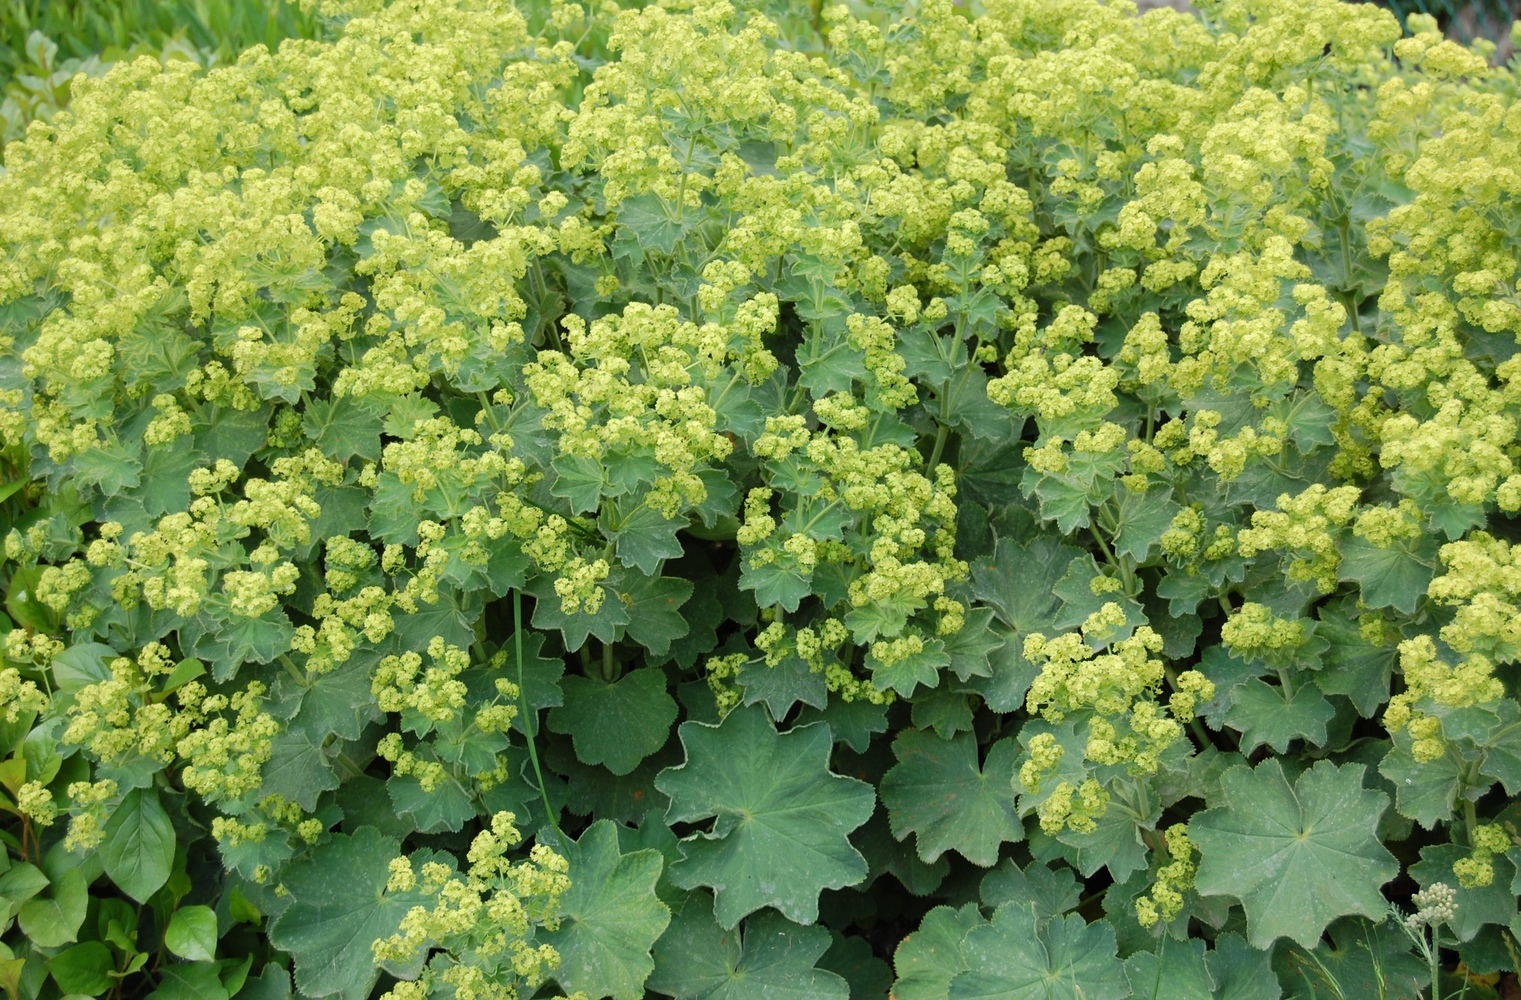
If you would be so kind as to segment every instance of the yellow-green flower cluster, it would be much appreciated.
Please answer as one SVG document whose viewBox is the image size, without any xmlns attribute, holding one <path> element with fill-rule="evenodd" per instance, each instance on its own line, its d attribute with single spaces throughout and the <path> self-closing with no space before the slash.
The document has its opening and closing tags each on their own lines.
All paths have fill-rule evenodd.
<svg viewBox="0 0 1521 1000">
<path fill-rule="evenodd" d="M 466 685 L 457 677 L 470 663 L 469 653 L 446 643 L 442 637 L 435 636 L 429 643 L 426 652 L 433 664 L 423 671 L 423 657 L 413 651 L 384 657 L 376 667 L 371 686 L 378 706 L 382 711 L 392 713 L 410 712 L 422 716 L 421 732 L 434 725 L 451 720 L 466 704 Z"/>
<path fill-rule="evenodd" d="M 1264 551 L 1277 550 L 1289 555 L 1284 574 L 1289 580 L 1313 582 L 1322 594 L 1335 590 L 1340 559 L 1337 530 L 1353 519 L 1360 493 L 1356 487 L 1345 486 L 1328 489 L 1323 484 L 1314 484 L 1297 495 L 1282 494 L 1277 499 L 1277 511 L 1258 510 L 1252 514 L 1251 527 L 1238 532 L 1236 550 L 1241 557 L 1250 558 Z M 1355 532 L 1365 537 L 1372 533 L 1381 540 L 1390 536 L 1393 527 L 1385 528 L 1378 512 L 1386 508 L 1371 508 L 1359 516 Z"/>
<path fill-rule="evenodd" d="M 18 669 L 14 667 L 0 668 L 0 704 L 4 705 L 3 717 L 6 723 L 15 724 L 24 713 L 40 713 L 47 710 L 50 700 L 46 694 L 38 688 L 34 681 L 23 679 Z M 21 658 L 12 653 L 10 646 L 19 644 L 26 653 L 30 651 L 24 630 L 13 630 L 12 635 L 19 635 L 22 641 L 18 643 L 12 643 L 8 635 L 6 656 L 14 661 Z"/>
<path fill-rule="evenodd" d="M 1444 659 L 1430 635 L 1421 635 L 1399 642 L 1399 654 L 1405 689 L 1391 698 L 1384 712 L 1384 724 L 1392 731 L 1407 729 L 1415 739 L 1412 750 L 1418 760 L 1435 760 L 1443 755 L 1446 746 L 1439 720 L 1420 707 L 1427 700 L 1443 708 L 1460 708 L 1494 702 L 1506 696 L 1504 683 L 1494 674 L 1497 665 L 1521 657 L 1521 613 L 1516 606 L 1521 593 L 1521 566 L 1510 543 L 1479 530 L 1463 540 L 1445 545 L 1439 553 L 1446 572 L 1432 580 L 1428 593 L 1434 600 L 1456 608 L 1453 619 L 1439 630 L 1440 640 L 1459 657 L 1455 664 Z"/>
<path fill-rule="evenodd" d="M 1477 824 L 1471 831 L 1472 853 L 1454 863 L 1453 870 L 1461 887 L 1468 889 L 1481 888 L 1492 884 L 1494 877 L 1493 858 L 1515 846 L 1510 835 L 1498 823 Z"/>
<path fill-rule="evenodd" d="M 1041 669 L 1026 695 L 1026 709 L 1052 722 L 1060 722 L 1073 713 L 1083 713 L 1087 737 L 1083 759 L 1096 765 L 1125 765 L 1136 774 L 1155 773 L 1163 752 L 1183 734 L 1181 723 L 1193 720 L 1196 701 L 1212 697 L 1213 685 L 1195 670 L 1178 675 L 1168 705 L 1173 717 L 1158 703 L 1165 666 L 1157 656 L 1163 641 L 1148 625 L 1117 641 L 1098 640 L 1126 622 L 1120 605 L 1108 603 L 1085 622 L 1082 630 L 1050 639 L 1033 632 L 1024 639 L 1024 656 Z M 1053 754 L 1054 745 L 1047 741 L 1038 749 L 1033 745 L 1020 780 L 1029 788 L 1059 761 L 1062 754 Z"/>
<path fill-rule="evenodd" d="M 1163 839 L 1166 851 L 1171 860 L 1158 868 L 1155 880 L 1149 893 L 1137 897 L 1135 902 L 1136 916 L 1141 926 L 1151 928 L 1159 922 L 1168 923 L 1177 918 L 1182 911 L 1185 900 L 1183 894 L 1193 886 L 1197 863 L 1194 859 L 1194 846 L 1188 836 L 1187 824 L 1179 823 L 1167 828 Z"/>
<path fill-rule="evenodd" d="M 413 906 L 403 918 L 397 933 L 372 943 L 376 961 L 403 963 L 437 948 L 456 958 L 450 963 L 431 962 L 416 983 L 401 982 L 389 995 L 400 1000 L 427 997 L 436 991 L 477 997 L 481 1000 L 511 1000 L 531 994 L 560 964 L 560 956 L 552 947 L 532 941 L 535 928 L 555 929 L 560 921 L 560 900 L 570 887 L 566 859 L 545 845 L 535 845 L 525 860 L 513 861 L 506 855 L 522 841 L 511 812 L 498 812 L 474 839 L 468 852 L 469 868 L 463 876 L 439 861 L 427 861 L 418 866 L 405 857 L 392 859 L 387 893 L 417 893 L 434 898 L 430 906 Z"/>
</svg>

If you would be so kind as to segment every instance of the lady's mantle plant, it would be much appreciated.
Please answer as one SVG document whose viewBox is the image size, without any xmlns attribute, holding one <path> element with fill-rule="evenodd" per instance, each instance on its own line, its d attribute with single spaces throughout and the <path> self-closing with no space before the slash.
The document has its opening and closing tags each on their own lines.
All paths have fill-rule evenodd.
<svg viewBox="0 0 1521 1000">
<path fill-rule="evenodd" d="M 1443 965 L 1484 973 L 1514 963 L 1521 767 L 1521 551 L 1514 514 L 1521 509 L 1521 75 L 1440 38 L 1432 21 L 1326 0 L 1226 0 L 1195 16 L 1074 0 L 826 6 L 672 0 L 640 9 L 478 0 L 321 0 L 329 37 L 251 50 L 225 69 L 143 59 L 75 83 L 72 107 L 6 148 L 0 202 L 7 625 L 0 693 L 5 859 L 0 874 L 0 983 L 11 996 L 287 997 L 313 997 L 499 1000 L 553 988 L 590 997 L 896 996 L 900 998 L 1416 996 Z"/>
</svg>

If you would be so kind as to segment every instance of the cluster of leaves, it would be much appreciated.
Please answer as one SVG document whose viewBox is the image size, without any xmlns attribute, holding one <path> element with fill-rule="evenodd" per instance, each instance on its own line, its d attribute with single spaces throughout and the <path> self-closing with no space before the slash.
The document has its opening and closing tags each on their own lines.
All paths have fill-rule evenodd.
<svg viewBox="0 0 1521 1000">
<path fill-rule="evenodd" d="M 1075 0 L 803 6 L 754 2 L 505 6 L 492 0 L 310 0 L 330 37 L 252 48 L 221 69 L 145 57 L 73 83 L 72 105 L 7 147 L 0 187 L 0 393 L 6 598 L 0 689 L 0 986 L 15 997 L 441 997 L 869 997 L 1408 997 L 1441 992 L 1443 966 L 1477 975 L 1514 967 L 1521 868 L 1520 548 L 1521 472 L 1521 70 L 1441 39 L 1432 21 L 1329 0 L 1222 0 L 1196 16 Z"/>
</svg>

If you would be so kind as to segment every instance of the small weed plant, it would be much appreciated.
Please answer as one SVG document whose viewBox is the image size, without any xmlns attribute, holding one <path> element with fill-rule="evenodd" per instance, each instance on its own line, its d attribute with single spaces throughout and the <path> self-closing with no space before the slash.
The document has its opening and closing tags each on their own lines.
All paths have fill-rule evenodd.
<svg viewBox="0 0 1521 1000">
<path fill-rule="evenodd" d="M 0 985 L 11 998 L 514 1000 L 533 996 L 974 1000 L 1482 998 L 1517 960 L 1521 770 L 1521 69 L 1441 38 L 1431 20 L 1333 0 L 1226 0 L 1138 16 L 1127 0 L 999 0 L 807 6 L 766 0 L 513 5 L 490 0 L 308 0 L 323 37 L 250 48 L 223 67 L 146 57 L 71 82 L 70 104 L 5 147 L 0 190 L 0 527 L 5 598 L 0 695 Z"/>
</svg>

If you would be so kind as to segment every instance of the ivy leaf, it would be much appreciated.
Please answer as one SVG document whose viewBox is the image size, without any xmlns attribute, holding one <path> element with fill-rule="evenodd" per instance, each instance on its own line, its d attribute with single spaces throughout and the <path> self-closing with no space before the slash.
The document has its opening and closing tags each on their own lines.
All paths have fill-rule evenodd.
<svg viewBox="0 0 1521 1000">
<path fill-rule="evenodd" d="M 969 930 L 963 947 L 967 968 L 950 983 L 949 1000 L 1122 1000 L 1130 991 L 1117 956 L 1114 929 L 1104 922 L 1088 925 L 1081 916 L 1073 914 L 1041 922 L 1030 908 L 1012 904 L 999 908 L 990 924 Z"/>
<path fill-rule="evenodd" d="M 140 903 L 145 902 L 166 882 L 172 870 L 177 839 L 170 819 L 160 802 L 156 790 L 148 788 L 129 791 L 117 806 L 105 826 L 101 857 L 106 873 L 121 890 Z"/>
<path fill-rule="evenodd" d="M 1353 535 L 1341 543 L 1342 558 L 1338 570 L 1339 580 L 1359 583 L 1364 603 L 1371 607 L 1392 607 L 1405 614 L 1414 614 L 1418 600 L 1425 595 L 1435 572 L 1438 544 L 1433 537 L 1423 534 L 1414 539 L 1402 539 L 1385 549 Z"/>
<path fill-rule="evenodd" d="M 1124 963 L 1125 976 L 1131 985 L 1131 1000 L 1216 1000 L 1206 963 L 1204 941 L 1197 939 L 1177 941 L 1164 934 L 1159 938 L 1155 952 L 1140 951 L 1130 956 Z"/>
<path fill-rule="evenodd" d="M 1290 785 L 1277 759 L 1268 759 L 1253 769 L 1238 764 L 1221 775 L 1221 804 L 1198 814 L 1190 821 L 1190 834 L 1202 852 L 1195 885 L 1201 896 L 1232 895 L 1243 903 L 1252 947 L 1266 949 L 1279 937 L 1288 937 L 1307 948 L 1313 948 L 1328 924 L 1338 916 L 1355 914 L 1381 920 L 1387 907 L 1379 888 L 1399 873 L 1399 864 L 1377 839 L 1376 828 L 1389 800 L 1384 793 L 1363 788 L 1363 765 L 1336 766 L 1322 759 Z"/>
<path fill-rule="evenodd" d="M 1265 743 L 1278 753 L 1284 753 L 1293 738 L 1303 738 L 1315 746 L 1323 745 L 1327 738 L 1326 725 L 1336 713 L 1334 708 L 1316 686 L 1305 682 L 1291 694 L 1286 688 L 1267 684 L 1259 678 L 1250 678 L 1234 690 L 1223 722 L 1241 733 L 1241 751 L 1248 754 Z"/>
<path fill-rule="evenodd" d="M 386 892 L 390 861 L 400 854 L 400 842 L 366 825 L 350 835 L 338 834 L 315 848 L 309 858 L 292 863 L 280 877 L 292 902 L 271 922 L 268 933 L 271 944 L 294 957 L 297 988 L 307 997 L 341 996 L 345 1000 L 365 1000 L 379 975 L 371 949 L 372 942 L 395 933 L 409 909 L 429 903 L 420 890 Z M 417 972 L 417 968 L 393 969 L 399 975 Z"/>
<path fill-rule="evenodd" d="M 867 821 L 876 806 L 871 785 L 827 770 L 833 740 L 828 726 L 815 724 L 779 734 L 759 706 L 736 708 L 717 726 L 687 721 L 678 728 L 687 759 L 681 767 L 668 769 L 657 778 L 656 787 L 673 800 L 666 817 L 668 823 L 714 820 L 711 831 L 692 835 L 681 842 L 683 858 L 671 868 L 671 880 L 680 888 L 712 887 L 718 921 L 732 929 L 744 915 L 771 905 L 795 922 L 810 925 L 817 917 L 820 891 L 860 883 L 868 874 L 865 858 L 849 843 L 848 834 Z"/>
<path fill-rule="evenodd" d="M 571 735 L 578 759 L 587 764 L 604 766 L 617 775 L 629 774 L 645 758 L 664 745 L 677 714 L 677 704 L 668 692 L 665 674 L 657 668 L 644 667 L 624 675 L 613 683 L 576 675 L 565 677 L 561 683 L 565 704 L 551 710 L 547 719 L 548 728 L 553 732 Z"/>
<path fill-rule="evenodd" d="M 975 864 L 986 868 L 997 862 L 1000 844 L 1023 839 L 1023 829 L 1010 788 L 1015 776 L 1018 747 L 1013 739 L 1005 739 L 992 746 L 980 767 L 977 739 L 967 732 L 947 741 L 927 731 L 903 730 L 892 744 L 897 762 L 881 779 L 880 792 L 894 836 L 901 840 L 913 833 L 920 859 L 932 864 L 947 850 L 954 850 Z"/>
<path fill-rule="evenodd" d="M 715 920 L 709 898 L 700 893 L 691 897 L 655 946 L 655 970 L 649 981 L 650 988 L 681 1000 L 846 1000 L 851 994 L 847 982 L 835 973 L 816 968 L 816 962 L 830 946 L 829 932 L 821 927 L 799 927 L 770 910 L 749 918 L 739 930 L 726 930 Z"/>
<path fill-rule="evenodd" d="M 957 909 L 947 906 L 937 906 L 926 913 L 916 931 L 902 939 L 894 954 L 895 980 L 891 995 L 899 1000 L 947 1000 L 952 979 L 968 968 L 962 946 L 968 932 L 987 923 L 975 903 L 968 903 Z"/>
<path fill-rule="evenodd" d="M 628 614 L 627 635 L 643 646 L 654 657 L 664 657 L 670 651 L 672 643 L 688 634 L 690 626 L 681 612 L 694 593 L 694 585 L 688 580 L 650 575 L 636 577 L 628 587 L 617 596 L 626 604 Z"/>
<path fill-rule="evenodd" d="M 654 967 L 649 951 L 670 922 L 670 911 L 654 894 L 664 861 L 659 851 L 650 848 L 620 854 L 617 827 L 605 818 L 589 826 L 578 841 L 567 843 L 560 850 L 573 872 L 571 888 L 562 898 L 563 921 L 557 930 L 543 934 L 544 941 L 558 951 L 562 960 L 553 977 L 566 991 L 619 1000 L 643 1000 L 645 981 Z"/>
</svg>

